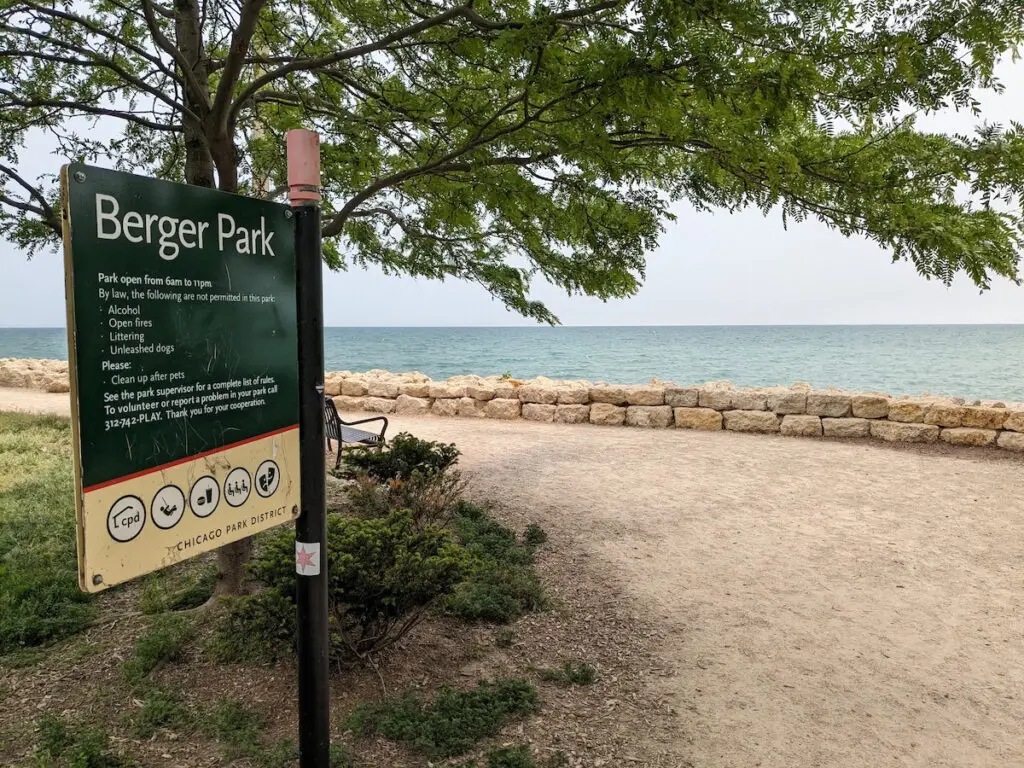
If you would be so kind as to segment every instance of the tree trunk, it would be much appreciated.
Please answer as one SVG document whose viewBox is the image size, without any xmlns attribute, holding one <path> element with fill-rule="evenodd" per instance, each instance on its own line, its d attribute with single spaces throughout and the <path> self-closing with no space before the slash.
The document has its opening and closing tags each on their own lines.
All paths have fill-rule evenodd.
<svg viewBox="0 0 1024 768">
<path fill-rule="evenodd" d="M 251 556 L 253 548 L 253 539 L 249 537 L 226 545 L 217 550 L 217 579 L 214 592 L 214 598 L 229 595 L 241 595 L 247 593 L 247 585 L 245 575 L 245 567 Z"/>
</svg>

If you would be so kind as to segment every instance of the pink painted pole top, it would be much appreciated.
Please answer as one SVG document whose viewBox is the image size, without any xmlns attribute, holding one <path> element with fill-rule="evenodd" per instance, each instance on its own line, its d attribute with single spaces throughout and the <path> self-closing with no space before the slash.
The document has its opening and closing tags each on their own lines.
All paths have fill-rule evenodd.
<svg viewBox="0 0 1024 768">
<path fill-rule="evenodd" d="M 286 133 L 287 169 L 290 202 L 293 206 L 311 202 L 317 204 L 320 200 L 320 160 L 319 137 L 317 133 L 304 129 L 292 129 Z"/>
</svg>

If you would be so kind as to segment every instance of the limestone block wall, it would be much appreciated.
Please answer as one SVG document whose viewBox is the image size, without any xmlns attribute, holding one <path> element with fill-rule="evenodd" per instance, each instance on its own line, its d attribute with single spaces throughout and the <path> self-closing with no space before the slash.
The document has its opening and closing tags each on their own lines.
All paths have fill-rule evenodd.
<svg viewBox="0 0 1024 768">
<path fill-rule="evenodd" d="M 1024 404 L 931 397 L 894 397 L 887 394 L 813 389 L 807 384 L 758 389 L 734 387 L 729 381 L 686 386 L 656 381 L 636 386 L 541 378 L 524 381 L 497 377 L 459 376 L 437 382 L 418 372 L 394 374 L 377 369 L 363 373 L 331 372 L 325 376 L 325 389 L 342 412 L 366 412 L 388 414 L 499 419 L 644 428 L 665 428 L 770 433 L 799 437 L 868 438 L 897 443 L 936 443 L 1024 451 Z"/>
<path fill-rule="evenodd" d="M 70 392 L 67 361 L 44 359 L 32 359 L 0 358 L 0 387 L 17 387 L 57 393 Z"/>
</svg>

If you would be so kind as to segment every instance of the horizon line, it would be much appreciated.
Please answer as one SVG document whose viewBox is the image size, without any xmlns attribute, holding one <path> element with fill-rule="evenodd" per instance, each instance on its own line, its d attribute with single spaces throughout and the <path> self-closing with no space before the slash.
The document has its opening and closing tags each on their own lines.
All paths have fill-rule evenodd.
<svg viewBox="0 0 1024 768">
<path fill-rule="evenodd" d="M 554 329 L 563 328 L 600 329 L 633 328 L 791 328 L 814 327 L 1011 327 L 1024 327 L 1024 322 L 963 322 L 947 323 L 925 322 L 880 322 L 874 323 L 852 322 L 850 323 L 703 323 L 681 324 L 621 324 L 599 325 L 584 324 L 574 325 L 565 324 L 553 325 L 543 324 L 523 325 L 325 325 L 324 329 L 409 330 L 417 329 L 434 330 L 454 330 Z M 31 326 L 12 325 L 0 326 L 0 330 L 55 330 L 66 331 L 66 326 Z"/>
</svg>

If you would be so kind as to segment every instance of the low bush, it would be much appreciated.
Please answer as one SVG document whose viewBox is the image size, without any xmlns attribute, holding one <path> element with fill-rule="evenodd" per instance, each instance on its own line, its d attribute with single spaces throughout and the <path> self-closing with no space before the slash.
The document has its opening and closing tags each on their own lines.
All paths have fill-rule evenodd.
<svg viewBox="0 0 1024 768">
<path fill-rule="evenodd" d="M 253 595 L 225 599 L 226 609 L 207 645 L 207 650 L 215 660 L 221 662 L 274 664 L 278 659 L 289 656 L 295 651 L 296 625 L 296 606 L 293 598 L 287 597 L 279 587 L 269 587 Z"/>
<path fill-rule="evenodd" d="M 487 768 L 536 768 L 537 765 L 528 746 L 521 745 L 519 746 L 494 749 L 487 752 Z"/>
<path fill-rule="evenodd" d="M 164 663 L 177 659 L 193 630 L 192 624 L 184 615 L 164 614 L 154 618 L 149 627 L 136 640 L 132 657 L 122 662 L 122 673 L 129 684 L 136 685 L 148 678 L 154 670 Z"/>
<path fill-rule="evenodd" d="M 34 756 L 35 764 L 41 768 L 55 768 L 60 765 L 69 768 L 120 768 L 129 765 L 124 759 L 111 749 L 109 737 L 105 731 L 95 726 L 76 726 L 70 724 L 60 716 L 45 713 L 38 721 L 38 745 Z"/>
<path fill-rule="evenodd" d="M 420 621 L 430 606 L 450 593 L 464 577 L 468 569 L 468 558 L 447 531 L 435 526 L 417 527 L 408 511 L 397 511 L 382 519 L 367 520 L 329 516 L 327 549 L 332 648 L 335 658 L 361 657 L 382 651 L 400 639 Z M 294 540 L 292 532 L 283 531 L 268 539 L 252 563 L 251 572 L 259 580 L 291 602 L 295 601 Z M 273 620 L 270 627 L 276 632 L 280 625 Z"/>
<path fill-rule="evenodd" d="M 496 734 L 512 716 L 534 714 L 539 708 L 539 700 L 535 689 L 529 682 L 521 680 L 500 680 L 495 682 L 480 681 L 474 690 L 463 691 L 443 687 L 431 703 L 426 704 L 412 695 L 359 705 L 349 718 L 349 726 L 356 732 L 366 735 L 379 735 L 402 744 L 430 758 L 441 759 L 465 753 L 481 739 Z"/>
<path fill-rule="evenodd" d="M 423 475 L 444 472 L 456 464 L 460 453 L 454 445 L 422 440 L 407 433 L 399 433 L 390 440 L 386 447 L 380 450 L 373 448 L 354 448 L 343 455 L 343 476 L 351 478 L 365 475 L 383 483 L 395 480 L 408 481 L 416 471 Z"/>
<path fill-rule="evenodd" d="M 154 688 L 147 692 L 139 710 L 132 719 L 136 735 L 140 738 L 147 739 L 153 736 L 157 729 L 164 728 L 176 731 L 190 726 L 193 721 L 192 713 L 184 700 L 175 692 L 160 688 Z"/>
<path fill-rule="evenodd" d="M 206 603 L 212 595 L 216 584 L 216 567 L 211 565 L 184 564 L 174 568 L 149 574 L 144 581 L 140 596 L 140 607 L 143 613 L 154 614 L 170 611 L 180 611 L 198 607 Z"/>
<path fill-rule="evenodd" d="M 353 516 L 367 519 L 385 517 L 395 511 L 404 509 L 410 511 L 417 526 L 434 525 L 449 525 L 467 484 L 457 469 L 448 471 L 425 473 L 415 470 L 407 480 L 393 480 L 383 484 L 366 475 L 356 478 L 346 493 L 346 510 Z"/>
<path fill-rule="evenodd" d="M 564 686 L 577 685 L 589 685 L 597 681 L 597 673 L 596 668 L 585 662 L 576 663 L 572 662 L 566 662 L 559 668 L 543 668 L 537 671 L 541 679 Z"/>
</svg>

